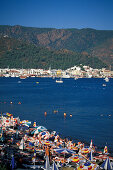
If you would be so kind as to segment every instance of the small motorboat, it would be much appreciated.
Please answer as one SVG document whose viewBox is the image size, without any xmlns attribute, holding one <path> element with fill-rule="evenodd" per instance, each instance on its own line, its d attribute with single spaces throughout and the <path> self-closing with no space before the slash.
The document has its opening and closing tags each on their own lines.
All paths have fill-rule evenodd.
<svg viewBox="0 0 113 170">
<path fill-rule="evenodd" d="M 60 77 L 60 80 L 56 80 L 56 83 L 63 83 L 63 81 Z"/>
</svg>

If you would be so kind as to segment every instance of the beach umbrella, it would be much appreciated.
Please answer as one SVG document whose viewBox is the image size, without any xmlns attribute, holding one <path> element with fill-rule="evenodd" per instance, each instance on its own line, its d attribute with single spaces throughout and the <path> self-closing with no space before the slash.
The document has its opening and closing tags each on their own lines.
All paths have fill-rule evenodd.
<svg viewBox="0 0 113 170">
<path fill-rule="evenodd" d="M 45 170 L 50 170 L 50 168 L 49 159 L 47 155 L 46 158 L 46 159 L 44 167 Z"/>
<path fill-rule="evenodd" d="M 29 141 L 29 146 L 34 146 L 34 143 L 30 142 Z"/>
<path fill-rule="evenodd" d="M 79 157 L 77 156 L 73 158 L 72 161 L 73 162 L 78 163 L 79 161 Z"/>
<path fill-rule="evenodd" d="M 34 122 L 33 125 L 33 127 L 37 127 L 36 124 L 36 122 Z"/>
<path fill-rule="evenodd" d="M 42 131 L 46 131 L 47 129 L 43 126 L 38 126 L 37 129 L 40 129 Z"/>
<path fill-rule="evenodd" d="M 65 148 L 57 148 L 59 149 L 54 149 L 55 152 L 60 153 L 64 153 L 65 154 L 66 153 L 75 154 L 77 153 L 69 149 Z"/>
<path fill-rule="evenodd" d="M 35 130 L 30 133 L 33 134 L 40 134 L 38 133 L 43 132 L 39 129 L 35 129 Z"/>
<path fill-rule="evenodd" d="M 90 152 L 89 149 L 90 148 L 82 148 L 82 150 L 81 148 L 79 152 L 84 153 L 82 154 L 86 154 Z"/>
<path fill-rule="evenodd" d="M 19 123 L 29 127 L 31 125 L 31 121 L 27 120 L 23 120 Z"/>
<path fill-rule="evenodd" d="M 39 134 L 40 132 L 47 131 L 47 129 L 43 126 L 39 126 L 30 134 Z"/>
<path fill-rule="evenodd" d="M 46 132 L 42 132 L 41 135 L 44 136 L 46 135 Z"/>
<path fill-rule="evenodd" d="M 51 134 L 47 131 L 44 131 L 40 133 L 41 137 L 45 139 L 48 139 L 50 135 Z"/>
<path fill-rule="evenodd" d="M 4 116 L 5 116 L 8 114 L 6 113 L 1 114 Z"/>
<path fill-rule="evenodd" d="M 24 141 L 22 137 L 20 144 L 19 149 L 23 150 L 24 148 Z"/>
<path fill-rule="evenodd" d="M 13 170 L 16 166 L 15 159 L 14 160 L 14 155 L 12 155 L 11 165 L 11 169 Z"/>
<path fill-rule="evenodd" d="M 93 147 L 92 140 L 91 138 L 90 148 L 92 148 Z"/>
<path fill-rule="evenodd" d="M 86 163 L 83 164 L 85 165 L 80 166 L 80 169 L 84 169 L 91 170 L 92 168 L 92 164 L 90 162 L 86 162 Z"/>
<path fill-rule="evenodd" d="M 98 165 L 94 163 L 87 162 L 85 163 L 84 164 L 79 166 L 77 169 L 78 170 L 82 170 L 80 169 L 86 170 L 84 169 L 89 170 L 93 170 L 91 169 L 96 170 L 98 167 Z"/>
<path fill-rule="evenodd" d="M 108 170 L 112 170 L 112 167 L 108 156 L 107 158 L 102 164 L 100 167 L 103 169 Z"/>
<path fill-rule="evenodd" d="M 50 143 L 51 142 L 47 141 L 43 144 L 48 145 L 50 145 Z"/>
<path fill-rule="evenodd" d="M 89 160 L 92 161 L 93 161 L 93 158 L 92 151 L 91 149 L 90 156 Z"/>
<path fill-rule="evenodd" d="M 19 130 L 24 131 L 29 129 L 29 127 L 25 125 L 20 125 L 19 128 Z"/>
<path fill-rule="evenodd" d="M 52 170 L 59 170 L 55 162 L 55 160 L 53 163 Z"/>
<path fill-rule="evenodd" d="M 108 154 L 108 149 L 106 145 L 104 148 L 104 153 L 107 154 Z"/>
</svg>

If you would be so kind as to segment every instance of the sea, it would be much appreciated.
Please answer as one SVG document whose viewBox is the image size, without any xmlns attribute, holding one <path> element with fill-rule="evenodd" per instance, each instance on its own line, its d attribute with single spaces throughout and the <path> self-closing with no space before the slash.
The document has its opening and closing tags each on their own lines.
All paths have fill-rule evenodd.
<svg viewBox="0 0 113 170">
<path fill-rule="evenodd" d="M 104 78 L 80 78 L 76 80 L 72 78 L 67 79 L 63 79 L 63 83 L 56 83 L 56 79 L 50 78 L 45 78 L 33 77 L 24 79 L 9 77 L 11 78 L 0 77 L 0 112 L 3 113 L 7 112 L 12 113 L 14 117 L 18 117 L 22 120 L 29 120 L 33 123 L 35 120 L 37 125 L 45 126 L 49 130 L 55 131 L 63 138 L 68 138 L 76 142 L 80 141 L 85 143 L 85 145 L 89 145 L 92 138 L 93 144 L 98 148 L 103 149 L 106 144 L 110 152 L 113 152 L 113 79 L 111 78 L 109 82 L 105 82 Z M 66 113 L 66 117 L 64 117 L 64 113 Z M 47 115 L 45 117 L 45 111 Z"/>
</svg>

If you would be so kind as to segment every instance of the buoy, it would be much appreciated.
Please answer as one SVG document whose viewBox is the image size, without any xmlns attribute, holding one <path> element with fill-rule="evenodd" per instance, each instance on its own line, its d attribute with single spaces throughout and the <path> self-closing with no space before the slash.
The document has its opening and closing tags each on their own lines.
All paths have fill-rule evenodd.
<svg viewBox="0 0 113 170">
<path fill-rule="evenodd" d="M 9 103 L 12 104 L 12 101 Z"/>
<path fill-rule="evenodd" d="M 58 111 L 59 110 L 54 110 L 54 113 L 57 113 Z"/>
<path fill-rule="evenodd" d="M 72 117 L 72 114 L 70 114 L 70 117 Z"/>
<path fill-rule="evenodd" d="M 21 102 L 18 102 L 18 104 L 21 104 Z"/>
<path fill-rule="evenodd" d="M 44 115 L 47 116 L 47 112 L 44 112 Z"/>
<path fill-rule="evenodd" d="M 66 113 L 64 113 L 64 117 L 66 117 Z"/>
</svg>

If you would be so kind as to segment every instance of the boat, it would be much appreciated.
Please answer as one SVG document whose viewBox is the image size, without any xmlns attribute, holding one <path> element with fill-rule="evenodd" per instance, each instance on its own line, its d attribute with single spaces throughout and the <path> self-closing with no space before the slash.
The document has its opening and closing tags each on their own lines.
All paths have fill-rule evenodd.
<svg viewBox="0 0 113 170">
<path fill-rule="evenodd" d="M 66 74 L 61 77 L 65 78 L 70 78 L 70 75 Z"/>
<path fill-rule="evenodd" d="M 56 80 L 56 83 L 63 83 L 63 81 L 61 77 L 59 80 Z"/>
<path fill-rule="evenodd" d="M 56 80 L 56 83 L 63 83 L 63 80 L 61 78 L 60 80 Z"/>
<path fill-rule="evenodd" d="M 20 79 L 26 79 L 28 77 L 24 76 L 20 76 Z"/>
<path fill-rule="evenodd" d="M 107 77 L 106 76 L 104 80 L 107 82 L 109 82 L 109 78 Z"/>
<path fill-rule="evenodd" d="M 37 77 L 35 75 L 31 75 L 30 77 Z"/>
<path fill-rule="evenodd" d="M 58 113 L 58 110 L 54 110 L 54 113 Z"/>
<path fill-rule="evenodd" d="M 101 85 L 105 87 L 107 85 L 105 84 Z"/>
<path fill-rule="evenodd" d="M 75 77 L 74 80 L 77 80 L 78 78 L 79 77 Z"/>
</svg>

